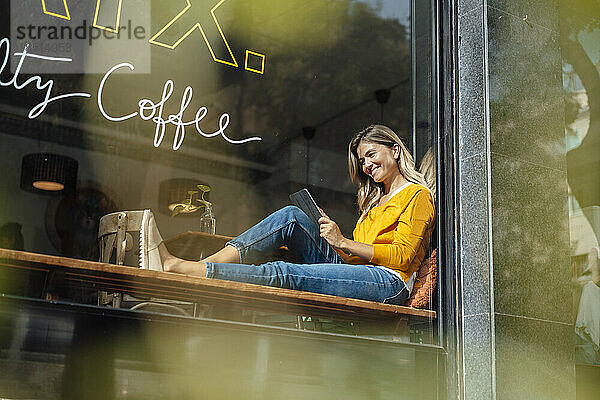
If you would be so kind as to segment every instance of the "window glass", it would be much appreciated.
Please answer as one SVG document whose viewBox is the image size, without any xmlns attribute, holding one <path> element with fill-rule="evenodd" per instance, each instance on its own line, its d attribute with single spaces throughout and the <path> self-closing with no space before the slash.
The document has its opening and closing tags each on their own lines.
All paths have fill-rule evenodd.
<svg viewBox="0 0 600 400">
<path fill-rule="evenodd" d="M 598 94 L 598 83 L 600 79 L 600 24 L 598 3 L 594 1 L 571 2 L 566 0 L 561 2 L 561 43 L 563 58 L 563 81 L 566 112 L 565 128 L 567 151 L 567 167 L 569 190 L 569 205 L 573 296 L 573 305 L 575 318 L 575 352 L 577 383 L 577 398 L 596 398 L 598 387 L 597 370 L 600 363 L 599 350 L 600 274 L 598 255 L 600 228 L 600 162 L 598 118 L 599 109 Z"/>
<path fill-rule="evenodd" d="M 157 226 L 172 255 L 196 262 L 223 246 L 228 237 L 236 237 L 272 213 L 291 203 L 288 195 L 307 187 L 318 205 L 336 222 L 345 238 L 351 239 L 360 215 L 356 189 L 348 175 L 348 143 L 355 134 L 373 124 L 387 125 L 402 139 L 435 198 L 435 125 L 434 10 L 431 2 L 402 0 L 326 1 L 225 0 L 220 2 L 112 1 L 93 2 L 13 0 L 2 21 L 0 111 L 1 164 L 0 221 L 3 248 L 76 260 L 105 261 L 137 267 L 140 262 L 140 226 L 146 226 L 148 214 L 126 214 L 129 234 L 101 226 L 101 216 L 120 211 L 151 210 Z M 1 289 L 5 293 L 157 312 L 172 312 L 204 318 L 215 318 L 433 344 L 435 314 L 428 297 L 435 296 L 435 258 L 419 269 L 437 247 L 431 220 L 427 228 L 431 244 L 416 243 L 418 260 L 412 268 L 418 285 L 427 283 L 428 292 L 420 291 L 419 310 L 406 311 L 403 328 L 391 323 L 385 310 L 374 308 L 372 314 L 384 316 L 357 323 L 351 316 L 351 306 L 332 312 L 311 313 L 294 309 L 288 293 L 283 308 L 276 294 L 268 308 L 263 294 L 238 290 L 226 285 L 208 295 L 200 289 L 195 300 L 164 292 L 165 301 L 104 287 L 61 287 L 53 292 L 37 282 L 25 287 L 16 268 L 11 269 Z M 573 106 L 578 105 L 575 122 L 586 116 L 582 83 L 573 77 Z M 578 122 L 570 141 L 575 149 L 585 136 L 583 122 Z M 264 260 L 289 260 L 293 255 L 287 246 Z M 115 242 L 102 241 L 102 234 L 111 231 Z M 575 197 L 585 212 L 586 203 Z M 352 297 L 353 289 L 340 295 Z"/>
</svg>

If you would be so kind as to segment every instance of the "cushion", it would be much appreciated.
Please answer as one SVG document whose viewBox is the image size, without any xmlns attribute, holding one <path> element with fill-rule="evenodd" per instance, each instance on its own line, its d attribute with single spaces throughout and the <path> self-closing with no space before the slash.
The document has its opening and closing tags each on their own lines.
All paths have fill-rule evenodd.
<svg viewBox="0 0 600 400">
<path fill-rule="evenodd" d="M 416 308 L 423 308 L 427 307 L 431 299 L 431 296 L 436 287 L 437 275 L 437 249 L 434 249 L 430 257 L 423 261 L 417 272 L 417 277 L 421 283 L 421 286 L 414 288 L 409 298 L 404 305 Z"/>
</svg>

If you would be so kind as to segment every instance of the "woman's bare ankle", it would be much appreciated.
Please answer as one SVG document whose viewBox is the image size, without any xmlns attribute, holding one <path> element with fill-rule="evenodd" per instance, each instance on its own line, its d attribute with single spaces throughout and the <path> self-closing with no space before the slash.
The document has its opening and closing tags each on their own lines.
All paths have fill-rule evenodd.
<svg viewBox="0 0 600 400">
<path fill-rule="evenodd" d="M 194 276 L 206 277 L 206 264 L 203 262 L 190 261 L 176 257 L 171 254 L 163 243 L 161 243 L 158 248 L 162 263 L 163 271 Z"/>
<path fill-rule="evenodd" d="M 181 259 L 174 257 L 172 257 L 163 261 L 163 267 L 165 272 L 169 272 L 186 275 L 193 276 L 202 277 L 206 277 L 206 264 L 202 262 L 192 261 Z"/>
<path fill-rule="evenodd" d="M 178 273 L 178 269 L 177 266 L 180 260 L 174 257 L 169 257 L 171 258 L 164 259 L 163 262 L 163 271 L 166 272 L 171 272 Z"/>
<path fill-rule="evenodd" d="M 226 263 L 240 263 L 240 255 L 238 250 L 235 246 L 227 245 L 217 252 L 199 261 L 203 262 Z"/>
</svg>

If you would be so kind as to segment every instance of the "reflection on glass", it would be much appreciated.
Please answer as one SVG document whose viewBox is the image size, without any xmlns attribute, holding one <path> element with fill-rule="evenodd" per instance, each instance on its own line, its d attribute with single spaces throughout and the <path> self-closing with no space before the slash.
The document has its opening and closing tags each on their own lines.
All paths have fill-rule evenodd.
<svg viewBox="0 0 600 400">
<path fill-rule="evenodd" d="M 0 54 L 7 57 L 0 74 L 0 167 L 0 252 L 56 260 L 63 270 L 92 264 L 93 273 L 51 274 L 42 264 L 20 263 L 17 268 L 0 267 L 0 375 L 12 385 L 14 398 L 58 397 L 87 398 L 85 390 L 113 397 L 234 398 L 281 398 L 281 393 L 302 393 L 304 398 L 351 397 L 359 393 L 369 398 L 432 397 L 439 371 L 437 355 L 422 346 L 385 345 L 376 340 L 356 340 L 345 335 L 427 344 L 436 344 L 434 296 L 437 242 L 420 251 L 412 267 L 426 291 L 400 319 L 396 307 L 382 318 L 380 302 L 362 311 L 359 321 L 347 295 L 333 303 L 315 305 L 304 297 L 283 301 L 279 292 L 236 291 L 235 283 L 140 271 L 138 255 L 142 221 L 132 217 L 150 209 L 175 255 L 196 262 L 274 211 L 289 204 L 288 195 L 306 186 L 346 237 L 351 237 L 358 218 L 356 188 L 348 178 L 347 145 L 353 135 L 373 123 L 389 126 L 403 140 L 435 196 L 436 147 L 433 50 L 435 46 L 433 1 L 387 0 L 61 1 L 13 0 L 3 18 Z M 19 184 L 23 156 L 30 154 L 57 154 L 77 161 L 76 183 L 68 193 L 23 190 Z M 116 221 L 100 252 L 98 237 L 101 216 L 128 210 L 127 223 Z M 117 242 L 125 266 L 85 263 L 96 260 Z M 15 373 L 14 361 L 36 374 Z M 199 388 L 198 375 L 210 383 Z M 21 296 L 10 303 L 5 294 Z M 97 274 L 99 267 L 115 273 Z M 309 334 L 306 330 L 337 335 Z"/>
<path fill-rule="evenodd" d="M 578 281 L 582 286 L 582 290 L 577 315 L 575 327 L 578 336 L 576 342 L 576 356 L 578 362 L 593 364 L 600 364 L 600 268 L 597 249 L 592 249 L 588 256 L 588 264 Z"/>
<path fill-rule="evenodd" d="M 234 237 L 275 210 L 289 204 L 288 195 L 306 185 L 347 237 L 351 237 L 357 217 L 355 189 L 348 177 L 346 156 L 348 140 L 358 131 L 372 124 L 383 123 L 397 132 L 427 176 L 427 182 L 435 196 L 432 70 L 432 2 L 358 0 L 312 1 L 225 0 L 212 11 L 202 1 L 187 8 L 179 2 L 100 2 L 75 8 L 68 2 L 41 6 L 39 1 L 11 2 L 11 24 L 2 24 L 2 48 L 11 62 L 2 71 L 2 82 L 15 82 L 0 89 L 0 138 L 3 142 L 3 165 L 1 224 L 18 224 L 26 251 L 89 260 L 98 260 L 98 226 L 101 215 L 120 210 L 153 209 L 164 237 L 171 238 L 183 232 L 200 230 Z M 60 154 L 78 161 L 77 190 L 68 197 L 24 192 L 14 182 L 21 174 L 21 158 L 31 152 Z M 204 207 L 192 218 L 184 215 L 197 209 L 190 187 L 168 200 L 160 182 L 184 181 L 205 183 L 211 187 L 211 207 Z M 432 324 L 425 324 L 417 341 L 432 342 Z M 338 330 L 338 322 L 309 319 L 312 324 Z M 127 242 L 127 246 L 138 246 L 136 240 Z M 350 334 L 356 329 L 342 324 Z M 24 86 L 26 74 L 33 80 Z M 220 220 L 215 230 L 215 214 Z"/>
<path fill-rule="evenodd" d="M 597 397 L 599 376 L 596 371 L 600 361 L 599 353 L 600 337 L 600 272 L 598 268 L 598 255 L 600 232 L 600 50 L 600 8 L 596 1 L 586 0 L 577 2 L 561 0 L 560 36 L 563 59 L 563 82 L 565 97 L 565 117 L 567 156 L 572 273 L 574 310 L 576 314 L 575 332 L 577 388 L 577 397 L 583 399 Z"/>
</svg>

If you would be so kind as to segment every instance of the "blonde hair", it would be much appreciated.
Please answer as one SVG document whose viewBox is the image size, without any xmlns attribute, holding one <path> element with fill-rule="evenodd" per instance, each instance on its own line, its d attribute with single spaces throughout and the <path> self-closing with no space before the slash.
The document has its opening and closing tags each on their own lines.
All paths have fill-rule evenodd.
<svg viewBox="0 0 600 400">
<path fill-rule="evenodd" d="M 422 159 L 419 167 L 419 171 L 423 176 L 431 193 L 433 199 L 435 200 L 436 196 L 436 172 L 434 160 L 432 147 L 430 147 L 425 154 Z"/>
<path fill-rule="evenodd" d="M 428 187 L 422 174 L 415 169 L 415 164 L 412 156 L 397 134 L 388 127 L 381 125 L 372 125 L 358 133 L 351 139 L 348 149 L 348 165 L 350 178 L 354 184 L 358 186 L 357 196 L 359 209 L 362 215 L 366 214 L 370 209 L 376 205 L 384 194 L 384 187 L 383 183 L 377 183 L 369 176 L 364 173 L 360 163 L 357 148 L 361 142 L 367 142 L 379 144 L 392 148 L 396 145 L 399 145 L 400 152 L 397 163 L 400 174 L 408 181 Z"/>
</svg>

